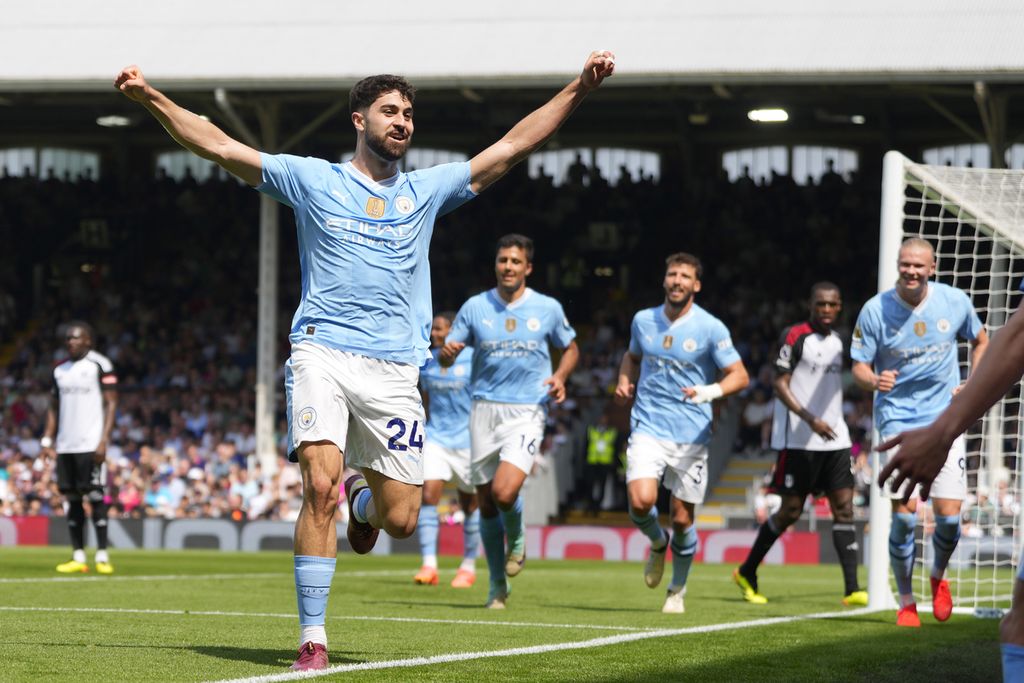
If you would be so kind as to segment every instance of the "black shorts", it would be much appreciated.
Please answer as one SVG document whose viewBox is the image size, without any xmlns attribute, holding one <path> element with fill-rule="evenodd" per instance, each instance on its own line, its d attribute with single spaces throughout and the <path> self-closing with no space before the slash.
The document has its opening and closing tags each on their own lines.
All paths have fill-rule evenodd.
<svg viewBox="0 0 1024 683">
<path fill-rule="evenodd" d="M 58 488 L 61 493 L 66 494 L 72 493 L 85 494 L 104 491 L 104 463 L 95 463 L 95 452 L 87 453 L 58 453 L 56 465 Z"/>
<path fill-rule="evenodd" d="M 851 488 L 855 486 L 850 448 L 832 451 L 813 451 L 790 449 L 779 450 L 775 470 L 770 489 L 776 493 L 786 495 L 796 495 L 802 497 L 812 493 L 818 495 L 845 488 Z"/>
</svg>

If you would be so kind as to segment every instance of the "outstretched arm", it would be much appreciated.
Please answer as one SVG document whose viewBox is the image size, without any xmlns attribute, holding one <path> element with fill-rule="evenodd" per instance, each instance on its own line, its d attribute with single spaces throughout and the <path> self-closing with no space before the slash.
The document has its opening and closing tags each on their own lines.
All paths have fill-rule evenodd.
<svg viewBox="0 0 1024 683">
<path fill-rule="evenodd" d="M 896 471 L 892 490 L 897 491 L 904 481 L 911 481 L 908 492 L 917 484 L 922 484 L 921 499 L 927 499 L 931 483 L 942 468 L 953 441 L 976 421 L 1016 383 L 1024 372 L 1024 308 L 1018 308 L 1005 327 L 996 334 L 962 390 L 954 397 L 946 410 L 928 427 L 905 432 L 879 446 L 879 450 L 887 450 L 898 445 L 900 449 L 879 474 L 878 482 L 880 486 Z"/>
<path fill-rule="evenodd" d="M 524 118 L 497 142 L 475 156 L 470 162 L 471 178 L 471 189 L 478 194 L 509 171 L 512 167 L 546 142 L 567 119 L 588 93 L 600 86 L 604 79 L 614 73 L 615 55 L 608 51 L 597 51 L 590 54 L 584 66 L 582 73 L 547 103 Z"/>
<path fill-rule="evenodd" d="M 115 79 L 114 86 L 128 98 L 139 103 L 149 111 L 178 143 L 195 154 L 216 163 L 251 186 L 258 186 L 262 180 L 262 165 L 259 152 L 227 135 L 216 126 L 174 103 L 165 95 L 148 84 L 137 66 L 132 65 L 123 69 Z"/>
</svg>

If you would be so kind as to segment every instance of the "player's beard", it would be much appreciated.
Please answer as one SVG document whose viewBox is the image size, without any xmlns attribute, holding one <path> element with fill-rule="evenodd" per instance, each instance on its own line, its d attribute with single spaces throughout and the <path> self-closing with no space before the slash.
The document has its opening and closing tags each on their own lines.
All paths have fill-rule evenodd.
<svg viewBox="0 0 1024 683">
<path fill-rule="evenodd" d="M 684 294 L 683 298 L 677 301 L 672 300 L 671 296 L 666 296 L 666 302 L 670 308 L 680 311 L 687 307 L 693 299 L 694 293 L 692 290 Z"/>
<path fill-rule="evenodd" d="M 387 162 L 395 162 L 401 159 L 405 154 L 408 148 L 410 138 L 408 137 L 401 141 L 394 140 L 386 133 L 378 137 L 371 135 L 366 135 L 366 143 L 368 148 L 376 155 Z"/>
</svg>

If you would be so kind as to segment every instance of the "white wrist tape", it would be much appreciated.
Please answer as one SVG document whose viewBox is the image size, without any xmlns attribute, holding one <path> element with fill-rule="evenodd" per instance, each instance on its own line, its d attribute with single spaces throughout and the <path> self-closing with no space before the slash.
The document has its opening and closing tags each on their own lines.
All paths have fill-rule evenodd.
<svg viewBox="0 0 1024 683">
<path fill-rule="evenodd" d="M 699 404 L 709 402 L 722 397 L 724 393 L 719 383 L 714 383 L 709 385 L 701 385 L 693 387 L 695 394 L 690 400 L 694 403 Z"/>
</svg>

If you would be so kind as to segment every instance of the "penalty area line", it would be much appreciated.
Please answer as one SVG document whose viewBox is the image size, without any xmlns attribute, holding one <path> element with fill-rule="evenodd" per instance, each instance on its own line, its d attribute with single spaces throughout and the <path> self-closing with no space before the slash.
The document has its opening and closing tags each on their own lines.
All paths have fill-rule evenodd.
<svg viewBox="0 0 1024 683">
<path fill-rule="evenodd" d="M 299 671 L 217 681 L 215 683 L 272 683 L 320 677 L 349 672 L 418 667 L 492 658 L 496 658 L 594 648 L 643 640 L 776 625 L 801 621 L 863 615 L 881 611 L 865 607 L 856 609 L 785 617 L 778 617 L 675 629 L 661 629 L 643 632 L 628 633 L 585 640 L 489 651 L 456 653 L 423 657 L 369 662 L 332 666 L 320 671 Z"/>
<path fill-rule="evenodd" d="M 401 617 L 345 615 L 327 617 L 331 620 L 349 621 L 416 623 L 423 623 L 449 625 L 494 626 L 561 629 L 598 630 L 625 632 L 650 632 L 658 629 L 607 625 L 503 621 Z M 50 612 L 73 613 L 104 613 L 183 616 L 240 617 L 246 618 L 251 617 L 286 619 L 296 620 L 296 614 L 195 610 L 173 609 L 175 610 L 131 608 L 62 608 L 31 606 L 0 606 L 0 612 Z"/>
<path fill-rule="evenodd" d="M 295 576 L 292 572 L 261 572 L 257 573 L 226 573 L 204 574 L 93 576 L 80 575 L 57 577 L 34 577 L 0 578 L 0 584 L 55 583 L 106 582 L 141 581 L 173 581 L 196 580 L 240 579 L 282 578 Z M 335 575 L 344 578 L 368 578 L 386 576 L 405 576 L 408 571 L 390 570 L 378 571 L 337 571 Z"/>
</svg>

